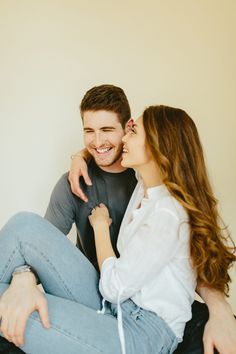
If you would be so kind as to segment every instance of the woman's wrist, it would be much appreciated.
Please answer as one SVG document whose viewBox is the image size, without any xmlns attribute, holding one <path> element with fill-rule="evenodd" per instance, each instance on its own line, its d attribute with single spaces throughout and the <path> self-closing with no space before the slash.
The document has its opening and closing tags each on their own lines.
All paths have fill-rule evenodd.
<svg viewBox="0 0 236 354">
<path fill-rule="evenodd" d="M 109 230 L 109 221 L 104 220 L 101 220 L 97 221 L 93 227 L 95 235 L 95 236 L 104 232 L 105 231 Z"/>
</svg>

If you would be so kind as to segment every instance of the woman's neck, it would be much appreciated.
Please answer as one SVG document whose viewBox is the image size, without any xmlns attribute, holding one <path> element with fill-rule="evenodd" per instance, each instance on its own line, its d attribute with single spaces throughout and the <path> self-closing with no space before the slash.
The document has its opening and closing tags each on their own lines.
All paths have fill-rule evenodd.
<svg viewBox="0 0 236 354">
<path fill-rule="evenodd" d="M 162 181 L 161 173 L 159 168 L 155 163 L 151 161 L 149 164 L 144 165 L 140 168 L 137 170 L 143 182 L 145 193 L 145 197 L 147 197 L 146 191 L 149 187 L 150 188 L 163 184 L 163 179 Z"/>
</svg>

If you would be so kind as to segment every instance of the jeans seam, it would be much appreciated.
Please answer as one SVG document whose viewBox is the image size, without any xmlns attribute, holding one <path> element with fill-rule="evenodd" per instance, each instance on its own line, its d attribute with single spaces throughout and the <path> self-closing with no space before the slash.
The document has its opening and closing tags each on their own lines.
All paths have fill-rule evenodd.
<svg viewBox="0 0 236 354">
<path fill-rule="evenodd" d="M 53 270 L 56 274 L 56 275 L 59 279 L 61 282 L 64 289 L 67 293 L 72 299 L 73 301 L 77 302 L 77 300 L 76 299 L 67 286 L 65 282 L 56 269 L 56 268 L 46 255 L 40 250 L 32 244 L 26 241 L 27 242 L 23 242 L 28 246 L 29 246 L 31 250 L 34 249 L 40 257 L 41 256 L 50 266 L 52 271 Z M 27 256 L 25 257 L 24 255 L 24 258 L 27 258 Z M 22 248 L 23 250 L 23 247 Z M 37 272 L 37 269 L 36 270 Z"/>
<path fill-rule="evenodd" d="M 50 323 L 50 328 L 51 328 L 56 331 L 62 334 L 71 339 L 73 339 L 79 341 L 81 345 L 83 345 L 87 347 L 89 347 L 97 351 L 97 353 L 101 354 L 105 353 L 104 352 L 100 350 L 100 349 L 89 343 L 82 338 L 78 336 L 76 336 L 62 328 L 51 322 Z M 32 320 L 38 323 L 42 324 L 40 320 L 36 318 L 31 317 L 31 321 Z"/>
<path fill-rule="evenodd" d="M 14 257 L 17 251 L 20 253 L 18 254 L 21 254 L 20 250 L 17 246 L 12 252 L 10 255 L 10 256 L 7 261 L 3 269 L 2 275 L 0 279 L 0 281 L 1 283 L 3 279 L 11 265 L 14 259 Z"/>
</svg>

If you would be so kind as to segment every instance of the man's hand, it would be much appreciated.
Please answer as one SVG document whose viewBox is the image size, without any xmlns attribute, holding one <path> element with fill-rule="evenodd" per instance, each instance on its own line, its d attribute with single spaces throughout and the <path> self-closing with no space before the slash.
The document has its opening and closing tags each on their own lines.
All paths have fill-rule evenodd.
<svg viewBox="0 0 236 354">
<path fill-rule="evenodd" d="M 13 342 L 17 346 L 24 346 L 24 334 L 28 318 L 31 313 L 36 310 L 38 311 L 43 325 L 46 329 L 50 327 L 48 315 L 47 302 L 45 296 L 37 287 L 34 275 L 31 273 L 22 273 L 14 276 L 12 281 L 9 287 L 0 298 L 0 316 L 1 320 L 0 331 L 9 342 Z"/>
<path fill-rule="evenodd" d="M 214 354 L 214 348 L 216 348 L 220 354 L 236 354 L 236 320 L 233 315 L 230 306 L 226 302 L 217 307 L 216 311 L 210 311 L 209 319 L 205 327 L 203 339 L 204 347 L 204 354 Z"/>
<path fill-rule="evenodd" d="M 84 158 L 79 154 L 75 154 L 72 159 L 68 179 L 70 183 L 72 192 L 85 202 L 89 201 L 88 200 L 87 196 L 83 193 L 82 189 L 80 188 L 79 181 L 81 175 L 84 179 L 85 183 L 89 186 L 93 185 L 89 177 L 88 172 L 87 164 Z"/>
</svg>

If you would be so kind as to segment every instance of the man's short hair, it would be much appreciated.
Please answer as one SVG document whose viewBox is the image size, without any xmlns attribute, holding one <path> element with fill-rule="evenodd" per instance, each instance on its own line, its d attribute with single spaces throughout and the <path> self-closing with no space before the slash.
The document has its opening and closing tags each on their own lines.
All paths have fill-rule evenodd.
<svg viewBox="0 0 236 354">
<path fill-rule="evenodd" d="M 81 102 L 80 106 L 80 110 L 82 119 L 83 119 L 83 115 L 85 111 L 93 111 L 104 110 L 111 111 L 117 113 L 120 123 L 124 129 L 126 122 L 131 118 L 131 113 L 129 103 L 127 98 L 123 90 L 119 87 L 113 85 L 105 84 L 104 85 L 96 86 L 87 91 Z"/>
</svg>

